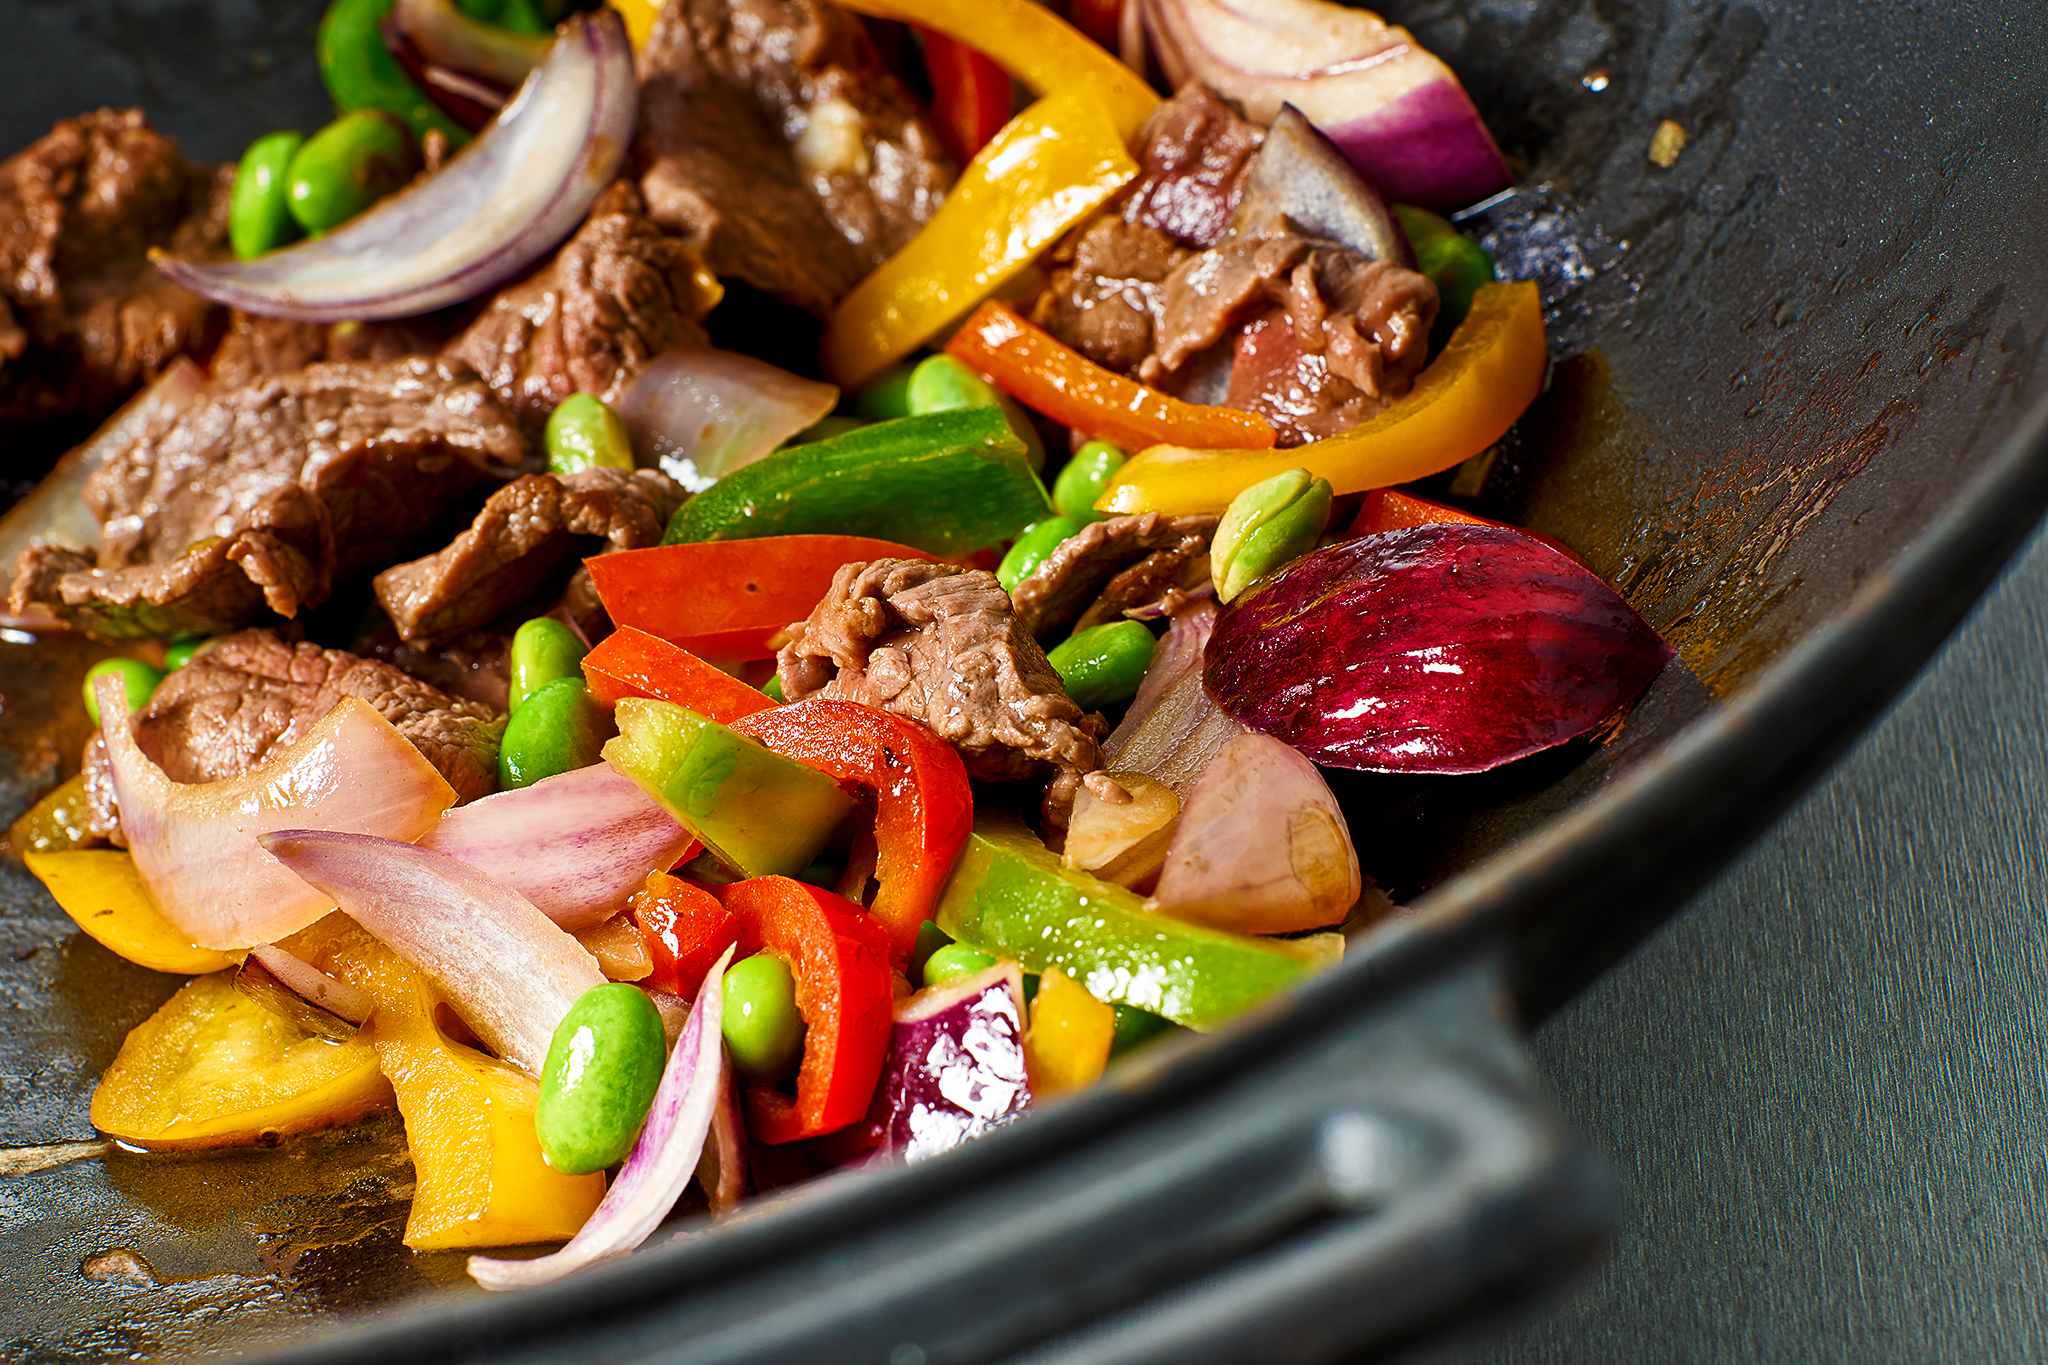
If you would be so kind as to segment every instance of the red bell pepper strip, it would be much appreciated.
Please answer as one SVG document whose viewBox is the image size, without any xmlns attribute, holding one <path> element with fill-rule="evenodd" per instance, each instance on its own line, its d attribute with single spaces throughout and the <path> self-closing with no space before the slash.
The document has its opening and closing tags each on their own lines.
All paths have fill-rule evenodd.
<svg viewBox="0 0 2048 1365">
<path fill-rule="evenodd" d="M 829 587 L 834 573 L 844 563 L 885 558 L 932 558 L 917 549 L 873 538 L 833 535 L 794 535 L 668 545 L 598 556 L 585 561 L 604 606 L 617 626 L 631 626 L 679 645 L 709 661 L 736 662 L 773 657 L 768 641 L 785 627 L 807 617 Z"/>
<path fill-rule="evenodd" d="M 1583 566 L 1586 562 L 1575 550 L 1544 533 L 1468 513 L 1453 507 L 1423 499 L 1388 488 L 1380 488 L 1367 492 L 1348 534 L 1356 537 L 1419 525 L 1437 523 L 1460 523 L 1501 527 L 1540 541 Z"/>
<path fill-rule="evenodd" d="M 1011 81 L 1004 67 L 967 44 L 928 28 L 918 27 L 933 92 L 931 111 L 942 143 L 953 159 L 964 164 L 999 132 L 1012 116 Z"/>
<path fill-rule="evenodd" d="M 829 891 L 786 877 L 756 877 L 718 889 L 719 899 L 735 918 L 752 927 L 763 949 L 783 959 L 795 980 L 797 1006 L 806 1026 L 803 1056 L 798 1072 L 795 1099 L 768 1087 L 751 1088 L 746 1098 L 750 1131 L 762 1142 L 773 1145 L 819 1136 L 857 1122 L 866 1113 L 881 1071 L 892 1026 L 893 997 L 888 943 L 880 925 L 857 905 Z"/>
<path fill-rule="evenodd" d="M 591 696 L 608 707 L 627 697 L 645 697 L 676 703 L 724 725 L 775 705 L 770 698 L 677 645 L 633 627 L 621 626 L 586 655 L 582 664 Z"/>
<path fill-rule="evenodd" d="M 1113 53 L 1120 51 L 1120 24 L 1124 0 L 1072 0 L 1069 10 L 1070 22 L 1098 44 Z"/>
<path fill-rule="evenodd" d="M 891 963 L 900 970 L 907 963 L 921 925 L 932 915 L 952 866 L 973 830 L 972 792 L 957 750 L 922 724 L 870 707 L 837 699 L 814 698 L 752 714 L 733 723 L 732 728 L 787 756 L 803 761 L 846 783 L 856 783 L 875 793 L 878 890 L 870 912 L 887 933 Z"/>
<path fill-rule="evenodd" d="M 1074 351 L 997 300 L 983 303 L 945 346 L 945 350 L 1025 405 L 1085 434 L 1131 450 L 1162 443 L 1203 448 L 1269 449 L 1275 444 L 1275 431 L 1262 416 L 1236 409 L 1188 403 L 1116 374 Z"/>
<path fill-rule="evenodd" d="M 744 922 L 705 889 L 661 871 L 649 875 L 645 888 L 630 897 L 630 914 L 648 948 L 655 969 L 642 983 L 650 988 L 693 999 L 700 990 L 704 976 L 727 947 L 736 947 L 736 958 L 758 951 L 759 944 L 751 923 Z"/>
</svg>

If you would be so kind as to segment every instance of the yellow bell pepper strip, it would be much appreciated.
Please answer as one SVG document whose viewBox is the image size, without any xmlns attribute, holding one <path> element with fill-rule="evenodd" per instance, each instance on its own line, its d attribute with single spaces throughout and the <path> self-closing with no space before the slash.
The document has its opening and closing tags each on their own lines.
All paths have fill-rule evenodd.
<svg viewBox="0 0 2048 1365">
<path fill-rule="evenodd" d="M 1297 466 L 1329 480 L 1338 495 L 1414 481 L 1462 462 L 1498 441 L 1540 392 L 1547 366 L 1546 340 L 1537 286 L 1527 282 L 1483 284 L 1475 293 L 1471 310 L 1442 353 L 1418 378 L 1411 392 L 1365 423 L 1333 437 L 1270 453 L 1157 445 L 1141 451 L 1114 473 L 1095 507 L 1118 515 L 1154 511 L 1174 515 L 1223 511 L 1242 490 Z"/>
<path fill-rule="evenodd" d="M 610 7 L 618 11 L 624 21 L 631 47 L 636 56 L 644 50 L 662 7 L 661 0 L 609 0 Z"/>
<path fill-rule="evenodd" d="M 1047 8 L 1031 0 L 842 0 L 841 7 L 864 15 L 912 23 L 969 44 L 1000 65 L 1038 96 L 1082 88 L 1094 92 L 1126 141 L 1132 139 L 1161 99 L 1132 69 Z"/>
<path fill-rule="evenodd" d="M 1130 450 L 1162 442 L 1207 447 L 1272 448 L 1277 437 L 1264 417 L 1237 409 L 1188 403 L 1103 368 L 1020 316 L 1003 302 L 991 300 L 982 304 L 946 345 L 946 351 L 1024 405 L 1086 435 Z"/>
<path fill-rule="evenodd" d="M 1049 94 L 1020 113 L 970 162 L 931 219 L 907 245 L 865 278 L 840 304 L 827 323 L 820 350 L 827 374 L 844 388 L 856 388 L 945 328 L 1028 266 L 1053 241 L 1091 213 L 1138 173 L 1119 132 L 1089 88 L 1080 87 Z"/>
<path fill-rule="evenodd" d="M 1043 973 L 1030 1009 L 1030 1021 L 1025 1040 L 1026 1063 L 1034 1098 L 1041 1099 L 1093 1083 L 1105 1070 L 1115 1033 L 1115 1012 L 1113 1007 L 1095 998 L 1084 986 L 1054 968 Z"/>
<path fill-rule="evenodd" d="M 85 781 L 83 773 L 73 776 L 43 797 L 9 828 L 7 839 L 16 857 L 24 857 L 31 852 L 61 852 L 77 848 L 88 840 L 91 811 L 86 795 Z"/>
<path fill-rule="evenodd" d="M 130 854 L 121 850 L 85 849 L 60 852 L 28 852 L 24 859 L 30 871 L 41 880 L 62 909 L 91 937 L 122 958 L 155 971 L 181 975 L 215 972 L 235 964 L 244 954 L 198 947 L 164 915 L 153 900 Z"/>
<path fill-rule="evenodd" d="M 314 1036 L 237 990 L 231 972 L 219 972 L 192 980 L 130 1034 L 94 1092 L 89 1114 L 96 1128 L 125 1143 L 151 1149 L 196 1149 L 272 1142 L 282 1136 L 347 1123 L 390 1102 L 391 1090 L 379 1073 L 377 1053 L 360 1038 L 339 1044 Z"/>
</svg>

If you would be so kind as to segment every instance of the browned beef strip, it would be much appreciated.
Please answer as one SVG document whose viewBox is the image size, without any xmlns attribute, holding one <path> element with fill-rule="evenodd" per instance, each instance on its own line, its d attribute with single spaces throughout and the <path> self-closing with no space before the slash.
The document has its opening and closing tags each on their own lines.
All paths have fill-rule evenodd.
<svg viewBox="0 0 2048 1365">
<path fill-rule="evenodd" d="M 707 343 L 701 320 L 717 299 L 717 284 L 703 266 L 701 246 L 665 234 L 648 218 L 641 194 L 631 183 L 617 182 L 605 189 L 582 226 L 545 267 L 498 294 L 447 350 L 485 378 L 500 401 L 537 437 L 556 404 L 579 390 L 614 403 L 646 362 L 668 349 Z"/>
<path fill-rule="evenodd" d="M 955 746 L 972 777 L 993 780 L 1020 780 L 1053 768 L 1066 805 L 1083 774 L 1099 766 L 1100 718 L 1082 713 L 1011 606 L 1009 597 L 990 572 L 901 558 L 848 564 L 837 570 L 831 589 L 778 655 L 778 674 L 785 697 L 793 702 L 810 695 L 844 698 L 921 721 Z"/>
<path fill-rule="evenodd" d="M 1038 568 L 1014 587 L 1011 597 L 1018 620 L 1039 641 L 1123 617 L 1124 611 L 1159 605 L 1171 612 L 1209 576 L 1209 547 L 1219 518 L 1203 515 L 1172 517 L 1152 512 L 1095 521 L 1057 546 Z"/>
<path fill-rule="evenodd" d="M 572 563 L 590 554 L 640 548 L 658 543 L 670 517 L 686 495 L 680 485 L 658 470 L 625 471 L 601 468 L 568 475 L 529 474 L 493 494 L 470 527 L 439 553 L 385 570 L 375 578 L 376 594 L 401 637 L 408 642 L 436 642 L 471 631 L 537 594 L 565 574 Z"/>
<path fill-rule="evenodd" d="M 1102 366 L 1126 374 L 1134 374 L 1154 348 L 1154 323 L 1160 309 L 1160 292 L 1170 274 L 1193 253 L 1156 226 L 1130 223 L 1112 213 L 1100 214 L 1062 241 L 1051 254 L 1046 282 L 1032 302 L 1031 317 L 1038 324 Z"/>
<path fill-rule="evenodd" d="M 103 546 L 96 556 L 41 547 L 24 552 L 10 595 L 17 613 L 38 602 L 95 635 L 115 639 L 234 629 L 268 609 L 287 616 L 325 599 L 336 576 L 367 572 L 404 556 L 415 537 L 457 500 L 483 484 L 514 474 L 526 456 L 525 440 L 482 383 L 449 365 L 416 357 L 392 362 L 327 363 L 205 394 L 167 426 L 151 430 L 111 457 L 85 488 L 85 500 L 102 525 Z"/>
<path fill-rule="evenodd" d="M 166 678 L 137 717 L 136 736 L 140 747 L 175 781 L 200 784 L 238 776 L 262 765 L 276 749 L 300 739 L 344 697 L 361 697 L 389 721 L 445 776 L 461 801 L 474 800 L 495 790 L 497 753 L 506 718 L 487 706 L 452 696 L 388 664 L 308 643 L 291 644 L 270 629 L 255 629 L 224 639 Z M 118 833 L 118 812 L 107 777 L 104 743 L 96 736 L 87 744 L 84 765 L 96 832 L 111 837 Z"/>
<path fill-rule="evenodd" d="M 631 164 L 657 223 L 705 246 L 711 268 L 822 316 L 866 273 L 903 245 L 932 214 L 955 173 L 930 127 L 879 58 L 859 20 L 817 0 L 680 0 L 663 8 L 639 64 L 642 82 L 640 116 Z"/>
<path fill-rule="evenodd" d="M 1122 201 L 1124 221 L 1161 230 L 1183 245 L 1206 250 L 1222 241 L 1240 197 L 1247 168 L 1264 139 L 1264 130 L 1243 118 L 1217 94 L 1197 82 L 1188 83 L 1155 110 L 1140 133 L 1137 155 L 1142 171 Z"/>
<path fill-rule="evenodd" d="M 310 323 L 281 318 L 253 316 L 235 310 L 207 368 L 215 388 L 236 386 L 264 376 L 291 372 L 317 362 L 333 360 L 388 360 L 435 353 L 450 339 L 444 314 L 380 322 Z"/>
<path fill-rule="evenodd" d="M 201 168 L 186 162 L 174 143 L 148 127 L 139 110 L 102 110 L 56 124 L 51 133 L 0 164 L 0 423 L 26 422 L 111 409 L 126 391 L 156 374 L 178 354 L 204 346 L 218 326 L 222 310 L 164 279 L 147 261 L 147 250 L 160 246 L 184 256 L 217 254 L 226 238 L 226 206 L 234 168 Z"/>
</svg>

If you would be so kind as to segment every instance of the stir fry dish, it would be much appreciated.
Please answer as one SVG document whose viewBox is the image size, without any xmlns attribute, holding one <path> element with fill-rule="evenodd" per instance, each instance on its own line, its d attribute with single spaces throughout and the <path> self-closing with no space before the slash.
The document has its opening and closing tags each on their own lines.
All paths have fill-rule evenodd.
<svg viewBox="0 0 2048 1365">
<path fill-rule="evenodd" d="M 82 681 L 94 732 L 69 779 L 14 824 L 11 846 L 82 929 L 120 957 L 192 980 L 127 1037 L 91 1100 L 98 1129 L 147 1152 L 270 1144 L 397 1107 L 416 1179 L 405 1245 L 474 1251 L 470 1274 L 494 1290 L 542 1283 L 641 1245 L 680 1205 L 721 1216 L 754 1195 L 841 1168 L 928 1160 L 1098 1079 L 1113 1058 L 1177 1032 L 1211 1030 L 1340 960 L 1346 937 L 1395 912 L 1324 771 L 1466 775 L 1611 734 L 1672 652 L 1567 546 L 1459 508 L 1432 479 L 1496 446 L 1545 384 L 1543 307 L 1446 217 L 1508 187 L 1511 173 L 1453 74 L 1397 26 L 1318 0 L 843 0 L 333 0 L 318 37 L 334 122 L 260 137 L 235 166 L 194 166 L 136 110 L 85 113 L 0 165 L 0 421 L 104 420 L 0 525 L 12 629 L 80 633 L 118 649 Z"/>
</svg>

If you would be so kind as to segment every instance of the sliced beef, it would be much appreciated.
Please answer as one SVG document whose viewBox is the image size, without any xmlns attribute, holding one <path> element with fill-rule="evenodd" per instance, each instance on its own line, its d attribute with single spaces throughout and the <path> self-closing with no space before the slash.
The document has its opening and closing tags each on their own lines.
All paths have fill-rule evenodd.
<svg viewBox="0 0 2048 1365">
<path fill-rule="evenodd" d="M 375 578 L 376 594 L 402 639 L 416 643 L 444 641 L 476 629 L 563 578 L 573 563 L 591 554 L 640 548 L 658 543 L 671 516 L 686 495 L 680 484 L 657 470 L 594 469 L 569 475 L 529 474 L 492 494 L 470 527 L 439 553 L 385 570 Z"/>
<path fill-rule="evenodd" d="M 1099 766 L 1100 717 L 1083 714 L 1011 607 L 1010 599 L 990 572 L 902 558 L 844 565 L 836 572 L 831 590 L 778 655 L 778 677 L 787 700 L 822 694 L 874 706 L 925 723 L 959 751 L 971 777 L 1013 781 L 1054 770 L 1049 800 L 1061 820 L 1083 775 Z"/>
<path fill-rule="evenodd" d="M 1093 522 L 1055 548 L 1042 564 L 1011 591 L 1013 606 L 1021 625 L 1039 641 L 1122 618 L 1126 612 L 1154 606 L 1171 615 L 1209 576 L 1209 548 L 1219 518 L 1203 515 L 1172 517 L 1150 512 Z"/>
<path fill-rule="evenodd" d="M 1246 172 L 1265 135 L 1262 129 L 1241 116 L 1216 93 L 1197 82 L 1190 82 L 1155 110 L 1140 133 L 1137 155 L 1142 171 L 1123 199 L 1122 216 L 1126 222 L 1162 231 L 1181 244 L 1202 250 L 1217 245 L 1224 237 L 1240 197 Z"/>
<path fill-rule="evenodd" d="M 326 598 L 337 575 L 360 574 L 405 556 L 420 533 L 471 490 L 516 473 L 527 453 L 522 435 L 482 383 L 448 365 L 416 357 L 398 361 L 319 364 L 204 395 L 167 426 L 151 430 L 111 457 L 86 486 L 84 498 L 103 528 L 98 554 L 40 547 L 23 552 L 10 598 L 17 613 L 38 602 L 91 634 L 114 639 L 234 630 L 267 608 L 287 617 Z"/>
<path fill-rule="evenodd" d="M 451 330 L 443 314 L 381 322 L 312 323 L 234 312 L 212 358 L 208 369 L 215 387 L 237 386 L 265 376 L 288 373 L 325 360 L 391 360 L 413 355 L 431 355 L 447 343 Z"/>
<path fill-rule="evenodd" d="M 537 436 L 556 404 L 579 390 L 614 403 L 647 360 L 671 348 L 706 344 L 701 321 L 717 298 L 716 282 L 703 267 L 701 246 L 665 234 L 648 217 L 640 191 L 620 181 L 606 189 L 577 233 L 537 272 L 500 293 L 447 349 L 485 378 L 501 402 Z"/>
<path fill-rule="evenodd" d="M 0 164 L 0 423 L 26 422 L 106 410 L 178 355 L 209 342 L 222 316 L 219 308 L 164 279 L 146 260 L 152 246 L 189 256 L 208 256 L 223 249 L 232 167 L 204 168 L 188 164 L 173 142 L 148 127 L 139 110 L 103 110 L 57 123 L 50 134 Z"/>
<path fill-rule="evenodd" d="M 506 718 L 486 705 L 456 698 L 390 665 L 308 643 L 291 644 L 269 629 L 256 629 L 230 636 L 168 676 L 136 718 L 136 738 L 141 748 L 175 781 L 200 784 L 238 776 L 262 765 L 276 749 L 300 739 L 343 698 L 360 697 L 396 727 L 449 781 L 460 801 L 474 800 L 495 790 L 497 753 Z M 87 745 L 84 766 L 97 834 L 118 834 L 118 813 L 107 777 L 104 743 L 96 736 Z"/>
<path fill-rule="evenodd" d="M 641 106 L 632 164 L 657 223 L 705 246 L 711 268 L 822 316 L 866 273 L 909 240 L 933 212 L 955 173 L 930 126 L 881 61 L 859 20 L 818 0 L 680 0 L 664 7 L 641 59 Z"/>
<path fill-rule="evenodd" d="M 362 657 L 387 663 L 453 696 L 481 703 L 495 711 L 508 710 L 510 630 L 488 629 L 473 631 L 437 645 L 417 645 L 403 641 L 392 626 L 386 625 L 367 637 L 356 640 L 355 649 Z"/>
<path fill-rule="evenodd" d="M 1104 212 L 1064 239 L 1050 255 L 1047 281 L 1033 300 L 1031 319 L 1097 363 L 1123 374 L 1135 374 L 1154 349 L 1154 327 L 1161 308 L 1161 291 L 1177 267 L 1195 253 L 1161 229 Z"/>
</svg>

